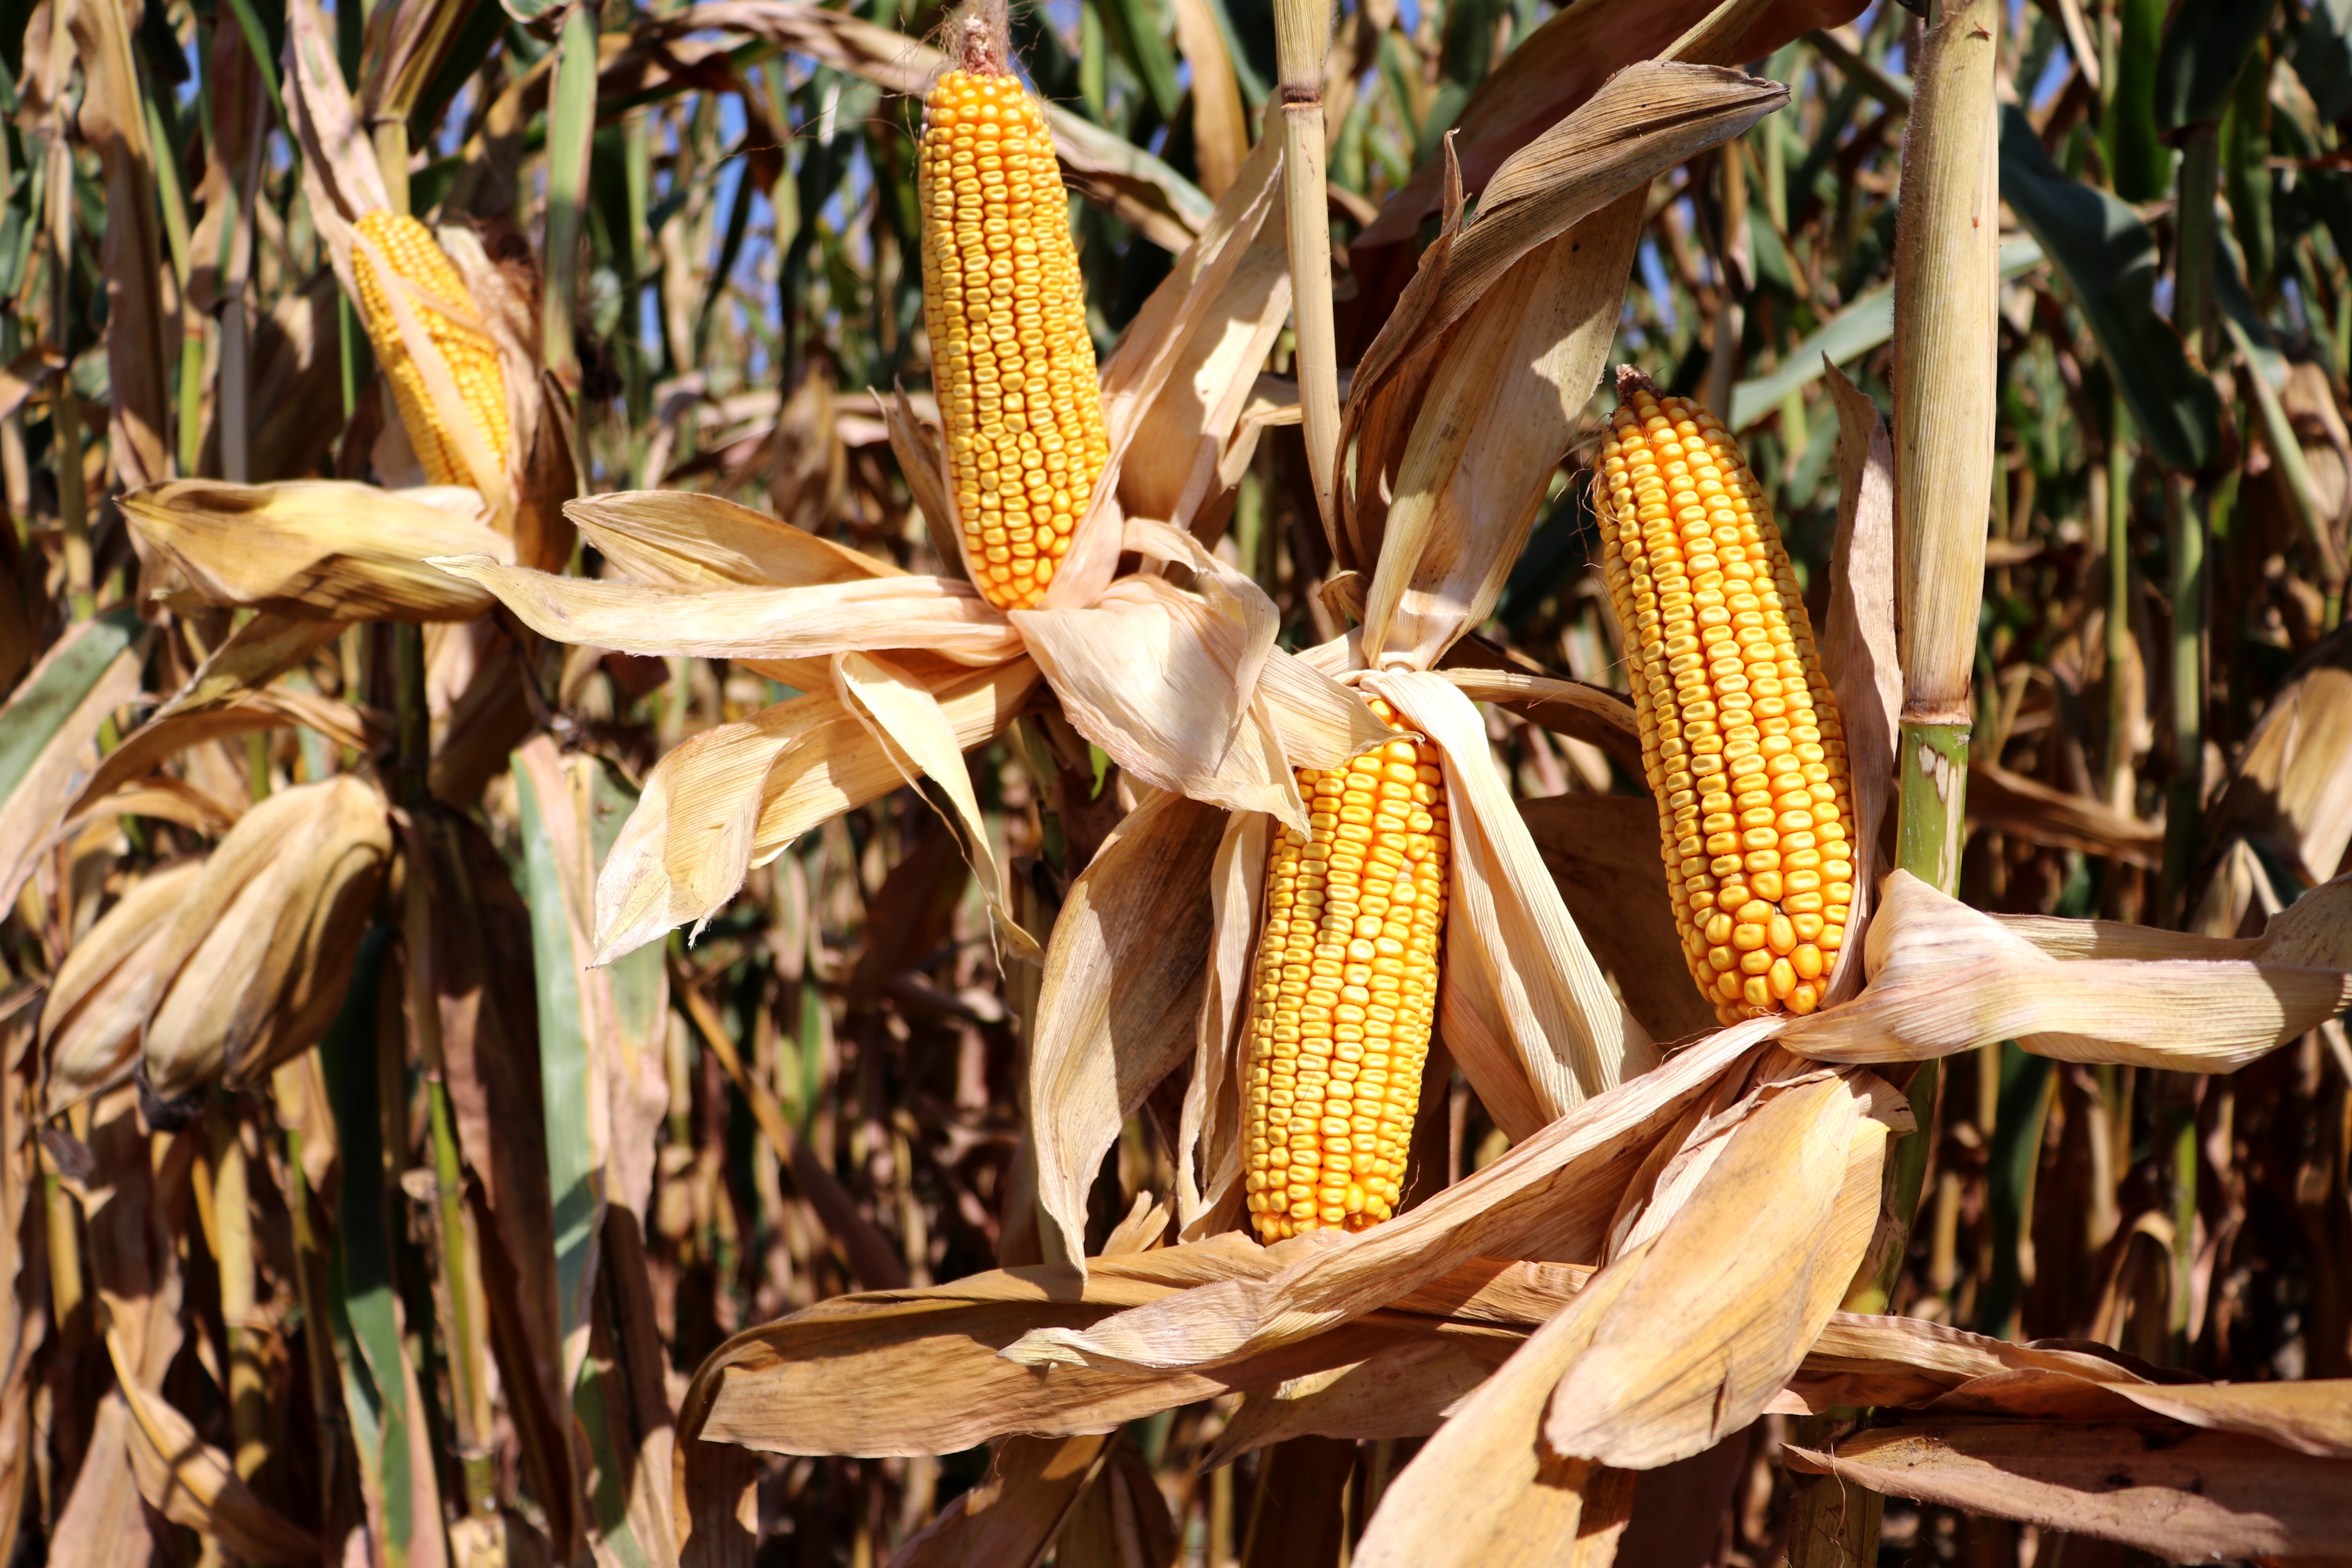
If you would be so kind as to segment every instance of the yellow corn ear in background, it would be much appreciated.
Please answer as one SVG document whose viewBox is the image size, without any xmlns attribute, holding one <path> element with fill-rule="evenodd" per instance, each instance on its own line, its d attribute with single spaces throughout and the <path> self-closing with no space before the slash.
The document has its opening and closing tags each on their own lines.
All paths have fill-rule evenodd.
<svg viewBox="0 0 2352 1568">
<path fill-rule="evenodd" d="M 1028 607 L 1041 600 L 1109 457 L 1094 348 L 1086 325 L 1085 292 L 1070 233 L 1068 202 L 1040 104 L 1013 75 L 958 69 L 943 75 L 929 95 L 918 175 L 922 213 L 925 312 L 952 486 L 968 559 L 981 592 L 999 608 Z"/>
<path fill-rule="evenodd" d="M 1624 371 L 1596 493 L 1606 584 L 1622 634 L 1650 785 L 1659 807 L 1666 874 L 1678 932 L 1694 977 L 1724 1022 L 1776 1012 L 1808 1014 L 1819 1005 L 1845 934 L 1854 876 L 1850 836 L 1854 820 L 1844 737 L 1791 565 L 1760 486 L 1720 421 L 1685 397 L 1659 396 L 1644 376 Z"/>
<path fill-rule="evenodd" d="M 381 208 L 361 217 L 357 232 L 383 253 L 396 275 L 414 287 L 406 303 L 442 356 L 468 413 L 494 458 L 503 464 L 510 444 L 505 378 L 496 343 L 477 323 L 471 298 L 454 265 L 426 226 L 409 215 Z M 411 445 L 428 479 L 435 484 L 473 485 L 475 479 L 448 436 L 387 299 L 386 289 L 365 246 L 352 247 L 352 262 L 362 323 L 387 378 Z"/>
<path fill-rule="evenodd" d="M 1246 1204 L 1256 1233 L 1266 1243 L 1318 1227 L 1358 1231 L 1393 1215 L 1401 1194 L 1436 1000 L 1450 830 L 1438 752 L 1426 742 L 1401 737 L 1339 769 L 1297 773 L 1309 810 L 1310 833 L 1278 828 L 1267 863 L 1264 915 L 1254 971 L 1244 1113 Z M 1371 709 L 1392 729 L 1402 728 L 1391 708 L 1376 699 Z"/>
</svg>

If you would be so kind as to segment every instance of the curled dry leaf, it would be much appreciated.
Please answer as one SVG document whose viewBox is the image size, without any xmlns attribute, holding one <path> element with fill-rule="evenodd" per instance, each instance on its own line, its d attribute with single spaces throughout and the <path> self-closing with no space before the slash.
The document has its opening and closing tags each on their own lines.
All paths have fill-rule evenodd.
<svg viewBox="0 0 2352 1568">
<path fill-rule="evenodd" d="M 334 1020 L 392 847 L 384 802 L 373 787 L 348 774 L 331 781 L 283 790 L 248 811 L 215 850 L 180 903 L 153 961 L 153 999 L 142 1040 L 143 1072 L 154 1092 L 169 1100 L 218 1081 L 235 1089 L 257 1080 L 278 1064 L 316 1042 Z"/>
<path fill-rule="evenodd" d="M 725 585 L 793 587 L 902 577 L 906 574 L 888 562 L 851 550 L 718 496 L 678 490 L 619 491 L 568 501 L 564 513 L 620 574 L 641 584 L 682 588 Z"/>
<path fill-rule="evenodd" d="M 147 1505 L 171 1521 L 217 1542 L 247 1563 L 303 1564 L 319 1560 L 319 1541 L 264 1503 L 235 1469 L 228 1456 L 201 1439 L 192 1423 L 160 1394 L 143 1386 L 117 1333 L 109 1332 L 108 1344 L 122 1395 L 132 1415 L 127 1444 L 133 1478 Z"/>
<path fill-rule="evenodd" d="M 1857 1001 L 1801 1019 L 1783 1037 L 1790 1049 L 1829 1061 L 1924 1060 L 2014 1037 L 2028 1050 L 2069 1060 L 2126 1063 L 2188 1071 L 2230 1072 L 2352 1005 L 2352 875 L 2315 889 L 2275 919 L 2257 943 L 2140 933 L 2141 928 L 2039 919 L 2013 925 L 1948 899 L 1905 871 L 1892 874 L 1866 939 L 1870 983 Z M 2138 944 L 2154 944 L 2165 956 L 2108 956 Z"/>
<path fill-rule="evenodd" d="M 123 512 L 142 539 L 184 574 L 205 604 L 262 610 L 306 620 L 466 620 L 488 609 L 490 597 L 425 564 L 426 557 L 457 554 L 511 560 L 511 543 L 480 519 L 478 502 L 470 491 L 445 489 L 399 493 L 344 481 L 300 480 L 257 487 L 190 479 L 152 487 L 121 498 Z"/>
<path fill-rule="evenodd" d="M 289 686 L 272 685 L 262 688 L 234 706 L 210 707 L 151 718 L 106 757 L 69 809 L 77 814 L 193 746 L 212 740 L 294 727 L 307 728 L 337 744 L 367 752 L 389 739 L 380 716 L 350 704 Z"/>
<path fill-rule="evenodd" d="M 53 1116 L 121 1081 L 130 1073 L 154 994 L 157 960 L 165 949 L 177 909 L 205 868 L 203 861 L 191 859 L 161 868 L 135 881 L 120 900 L 74 946 L 52 980 L 40 1023 L 47 1114 Z"/>
</svg>

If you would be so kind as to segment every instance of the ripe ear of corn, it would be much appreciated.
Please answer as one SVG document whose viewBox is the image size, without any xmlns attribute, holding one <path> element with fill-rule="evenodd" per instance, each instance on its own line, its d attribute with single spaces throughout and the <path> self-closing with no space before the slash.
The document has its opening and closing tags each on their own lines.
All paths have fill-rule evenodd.
<svg viewBox="0 0 2352 1568">
<path fill-rule="evenodd" d="M 1256 1234 L 1265 1243 L 1318 1228 L 1360 1230 L 1391 1215 L 1399 1203 L 1436 1000 L 1450 830 L 1438 752 L 1428 742 L 1401 737 L 1339 769 L 1297 773 L 1309 809 L 1310 834 L 1279 828 L 1269 852 L 1259 945 L 1255 964 L 1245 1101 L 1247 1205 Z M 1388 704 L 1374 700 L 1372 710 L 1394 730 L 1402 727 Z"/>
<path fill-rule="evenodd" d="M 924 226 L 924 301 L 950 471 L 968 561 L 981 592 L 1000 609 L 1032 606 L 1043 597 L 1109 456 L 1093 345 L 1086 325 L 1084 290 L 1052 140 L 1038 101 L 1010 74 L 958 68 L 942 77 L 928 96 L 918 181 Z"/>
<path fill-rule="evenodd" d="M 1658 804 L 1667 880 L 1678 932 L 1694 977 L 1724 1022 L 1779 1012 L 1808 1014 L 1819 1005 L 1845 934 L 1853 892 L 1852 802 L 1845 741 L 1790 563 L 1761 488 L 1720 421 L 1685 397 L 1659 395 L 1645 376 L 1624 370 L 1596 497 L 1607 588 L 1623 636 L 1649 784 Z"/>
<path fill-rule="evenodd" d="M 380 208 L 362 216 L 355 227 L 415 289 L 406 302 L 441 355 L 479 435 L 497 461 L 504 463 L 509 444 L 509 427 L 504 375 L 496 343 L 474 321 L 474 305 L 454 265 L 425 225 L 408 215 Z M 389 381 L 401 418 L 421 466 L 435 484 L 472 485 L 475 479 L 446 431 L 420 370 L 409 350 L 367 246 L 353 246 L 352 263 L 362 318 L 374 353 Z"/>
</svg>

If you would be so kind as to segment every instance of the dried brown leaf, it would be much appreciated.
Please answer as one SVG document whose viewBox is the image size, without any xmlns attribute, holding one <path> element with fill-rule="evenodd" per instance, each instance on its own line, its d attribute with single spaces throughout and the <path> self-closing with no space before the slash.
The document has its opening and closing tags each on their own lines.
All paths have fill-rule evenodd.
<svg viewBox="0 0 2352 1568">
<path fill-rule="evenodd" d="M 2089 1426 L 2031 1422 L 1921 1423 L 1857 1433 L 1830 1455 L 1790 1447 L 1781 1450 L 1794 1468 L 1851 1480 L 1880 1492 L 2134 1545 L 2172 1560 L 2215 1560 L 2295 1553 L 2335 1556 L 2352 1554 L 2352 1472 L 2344 1462 L 2294 1454 L 2248 1436 L 2147 1424 Z"/>
<path fill-rule="evenodd" d="M 1656 809 L 1647 797 L 1576 793 L 1519 802 L 1519 811 L 1574 922 L 1634 1016 L 1659 1039 L 1683 1041 L 1710 1031 L 1717 1026 L 1712 1009 L 1690 983 L 1673 921 L 1657 841 Z"/>
</svg>

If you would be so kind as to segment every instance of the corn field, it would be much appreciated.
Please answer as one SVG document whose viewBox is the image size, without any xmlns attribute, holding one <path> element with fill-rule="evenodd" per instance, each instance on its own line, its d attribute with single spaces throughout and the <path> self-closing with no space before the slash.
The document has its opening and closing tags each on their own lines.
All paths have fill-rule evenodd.
<svg viewBox="0 0 2352 1568">
<path fill-rule="evenodd" d="M 38 1564 L 674 1568 L 1811 1568 L 2352 1563 L 2352 5 L 2344 0 L 0 0 L 0 1562 Z"/>
</svg>

